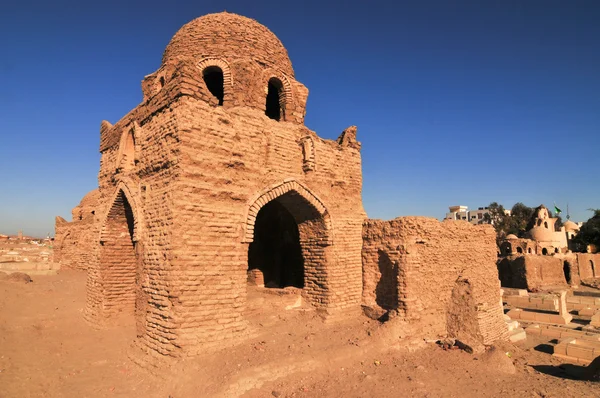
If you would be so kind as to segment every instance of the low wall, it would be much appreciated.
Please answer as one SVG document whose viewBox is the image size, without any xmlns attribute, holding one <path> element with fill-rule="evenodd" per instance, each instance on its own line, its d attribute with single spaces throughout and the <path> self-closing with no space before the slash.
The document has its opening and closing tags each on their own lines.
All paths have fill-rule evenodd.
<svg viewBox="0 0 600 398">
<path fill-rule="evenodd" d="M 54 261 L 60 264 L 62 268 L 87 270 L 89 262 L 95 261 L 95 249 L 99 240 L 99 234 L 97 224 L 92 216 L 82 220 L 68 222 L 61 218 L 57 217 L 55 228 Z"/>
<path fill-rule="evenodd" d="M 577 260 L 579 267 L 579 274 L 581 279 L 585 279 L 600 278 L 600 253 L 593 254 L 589 253 L 577 253 Z"/>
<path fill-rule="evenodd" d="M 497 255 L 494 229 L 490 226 L 474 226 L 464 221 L 450 221 L 440 222 L 436 219 L 421 217 L 402 217 L 390 221 L 368 220 L 363 224 L 363 301 L 365 305 L 397 310 L 400 316 L 411 324 L 425 336 L 452 336 L 468 340 L 473 339 L 487 344 L 508 335 L 501 306 L 500 286 L 495 263 Z"/>
<path fill-rule="evenodd" d="M 533 290 L 539 289 L 548 286 L 567 285 L 567 277 L 565 271 L 565 264 L 562 258 L 551 256 L 528 255 L 522 256 L 509 256 L 498 261 L 498 271 L 502 286 L 506 287 Z M 576 270 L 571 267 L 569 271 L 570 275 L 577 276 Z"/>
</svg>

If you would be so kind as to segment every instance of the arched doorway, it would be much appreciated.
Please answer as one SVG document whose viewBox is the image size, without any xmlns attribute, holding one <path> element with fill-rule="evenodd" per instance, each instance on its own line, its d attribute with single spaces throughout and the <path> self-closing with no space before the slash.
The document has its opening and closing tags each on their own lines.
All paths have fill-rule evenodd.
<svg viewBox="0 0 600 398">
<path fill-rule="evenodd" d="M 542 251 L 542 255 L 548 255 L 548 250 L 545 248 L 543 248 Z"/>
<path fill-rule="evenodd" d="M 140 248 L 134 234 L 135 224 L 134 212 L 128 199 L 123 190 L 119 190 L 109 211 L 101 232 L 100 243 L 98 272 L 90 275 L 94 280 L 92 291 L 88 292 L 88 299 L 102 304 L 99 310 L 104 317 L 112 317 L 124 314 L 134 314 L 137 322 L 138 335 L 140 335 L 145 317 L 145 302 L 142 298 Z"/>
<path fill-rule="evenodd" d="M 274 288 L 296 287 L 301 289 L 304 285 L 304 262 L 301 249 L 299 231 L 295 219 L 280 201 L 273 200 L 262 207 L 257 215 L 254 228 L 254 240 L 250 243 L 248 251 L 248 271 L 256 278 L 257 272 L 265 287 Z"/>
<path fill-rule="evenodd" d="M 318 307 L 325 306 L 329 303 L 329 290 L 327 273 L 331 240 L 331 223 L 329 215 L 321 201 L 296 181 L 290 181 L 278 185 L 258 196 L 249 207 L 244 240 L 248 245 L 248 267 L 249 275 L 255 281 L 261 279 L 260 274 L 266 288 L 279 288 L 292 287 L 301 288 L 303 297 L 311 304 Z"/>
</svg>

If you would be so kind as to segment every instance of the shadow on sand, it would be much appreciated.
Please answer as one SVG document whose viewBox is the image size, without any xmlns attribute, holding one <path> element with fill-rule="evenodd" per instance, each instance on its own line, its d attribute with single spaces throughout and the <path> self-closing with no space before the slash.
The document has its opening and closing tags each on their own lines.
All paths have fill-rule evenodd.
<svg viewBox="0 0 600 398">
<path fill-rule="evenodd" d="M 565 379 L 600 382 L 600 357 L 598 357 L 587 366 L 583 366 L 568 364 L 562 364 L 558 366 L 546 365 L 532 365 L 533 368 L 539 372 L 552 376 Z"/>
</svg>

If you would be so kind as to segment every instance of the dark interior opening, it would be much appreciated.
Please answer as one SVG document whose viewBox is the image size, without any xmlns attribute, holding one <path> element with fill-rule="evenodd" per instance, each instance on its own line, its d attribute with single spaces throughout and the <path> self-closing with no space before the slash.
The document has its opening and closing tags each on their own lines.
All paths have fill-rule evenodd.
<svg viewBox="0 0 600 398">
<path fill-rule="evenodd" d="M 135 245 L 134 238 L 134 220 L 133 211 L 125 195 L 121 192 L 120 195 L 121 195 L 123 199 L 123 203 L 125 212 L 125 216 L 127 224 L 127 228 L 129 233 L 129 236 L 133 244 Z"/>
<path fill-rule="evenodd" d="M 265 114 L 270 118 L 279 121 L 281 118 L 282 111 L 281 110 L 281 98 L 283 87 L 281 81 L 275 78 L 271 78 L 268 83 L 268 91 L 266 99 L 266 109 Z"/>
<path fill-rule="evenodd" d="M 301 249 L 298 227 L 296 221 L 290 212 L 276 199 L 267 204 L 258 212 L 254 228 L 254 239 L 249 246 L 248 257 L 248 270 L 258 269 L 263 273 L 265 287 L 278 288 L 291 287 L 304 288 L 304 262 Z"/>
<path fill-rule="evenodd" d="M 571 283 L 571 275 L 570 264 L 566 261 L 564 261 L 563 270 L 566 282 L 569 284 Z"/>
<path fill-rule="evenodd" d="M 223 106 L 224 94 L 224 79 L 222 70 L 216 66 L 210 66 L 205 68 L 203 72 L 203 78 L 206 85 L 211 94 L 219 100 L 219 106 Z"/>
<path fill-rule="evenodd" d="M 543 248 L 542 251 L 542 255 L 546 255 L 548 254 L 548 250 L 545 248 Z"/>
<path fill-rule="evenodd" d="M 522 254 L 523 252 L 522 248 L 521 247 L 517 247 L 517 252 Z"/>
</svg>

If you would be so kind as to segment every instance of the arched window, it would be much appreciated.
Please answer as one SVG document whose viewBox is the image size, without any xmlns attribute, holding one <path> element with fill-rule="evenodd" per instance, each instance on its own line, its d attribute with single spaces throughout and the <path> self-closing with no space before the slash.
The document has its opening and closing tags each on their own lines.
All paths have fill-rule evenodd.
<svg viewBox="0 0 600 398">
<path fill-rule="evenodd" d="M 224 79 L 223 72 L 221 68 L 217 66 L 209 66 L 203 70 L 203 79 L 210 93 L 219 101 L 217 105 L 221 106 L 223 105 L 224 95 Z"/>
<path fill-rule="evenodd" d="M 526 249 L 528 250 L 528 254 L 531 254 L 532 253 L 532 249 L 530 248 Z"/>
<path fill-rule="evenodd" d="M 121 141 L 120 154 L 120 158 L 118 164 L 118 168 L 125 171 L 130 170 L 134 167 L 135 161 L 135 141 L 133 131 L 133 129 L 129 129 Z"/>
<path fill-rule="evenodd" d="M 557 253 L 559 253 L 559 248 L 555 248 L 554 252 Z"/>
<path fill-rule="evenodd" d="M 517 252 L 522 254 L 523 253 L 523 249 L 521 247 L 517 247 Z"/>
<path fill-rule="evenodd" d="M 542 251 L 542 255 L 546 255 L 548 254 L 548 250 L 545 248 L 543 248 Z"/>
<path fill-rule="evenodd" d="M 265 114 L 270 118 L 279 121 L 282 117 L 285 121 L 285 99 L 282 81 L 274 77 L 269 80 L 268 84 L 268 88 L 266 100 L 266 107 Z"/>
<path fill-rule="evenodd" d="M 544 226 L 547 230 L 548 228 L 548 223 L 546 222 L 544 222 Z"/>
</svg>

